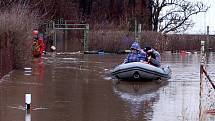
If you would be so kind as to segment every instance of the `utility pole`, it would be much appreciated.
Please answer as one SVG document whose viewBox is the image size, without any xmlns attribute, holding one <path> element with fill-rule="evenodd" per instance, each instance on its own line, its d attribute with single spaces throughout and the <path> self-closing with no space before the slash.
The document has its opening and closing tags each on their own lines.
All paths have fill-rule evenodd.
<svg viewBox="0 0 215 121">
<path fill-rule="evenodd" d="M 133 29 L 135 29 L 134 33 L 135 31 L 135 36 L 134 37 L 136 42 L 137 40 L 137 21 L 135 17 L 135 28 Z"/>
<path fill-rule="evenodd" d="M 204 108 L 203 103 L 203 94 L 204 88 L 202 87 L 204 87 L 203 83 L 204 79 L 204 72 L 203 72 L 205 60 L 205 41 L 201 41 L 201 56 L 200 60 L 201 58 L 200 65 L 200 84 L 199 99 L 199 121 L 203 121 L 203 106 Z"/>
<path fill-rule="evenodd" d="M 138 25 L 138 30 L 137 41 L 139 44 L 141 37 L 141 26 L 143 25 L 139 24 Z"/>
<path fill-rule="evenodd" d="M 206 48 L 206 52 L 209 52 L 210 48 L 209 44 L 210 45 L 209 30 L 209 26 L 207 26 L 207 35 Z"/>
<path fill-rule="evenodd" d="M 141 24 L 137 24 L 137 20 L 135 18 L 135 41 L 139 43 L 140 41 L 141 33 L 141 31 L 142 27 L 141 29 L 142 25 Z"/>
</svg>

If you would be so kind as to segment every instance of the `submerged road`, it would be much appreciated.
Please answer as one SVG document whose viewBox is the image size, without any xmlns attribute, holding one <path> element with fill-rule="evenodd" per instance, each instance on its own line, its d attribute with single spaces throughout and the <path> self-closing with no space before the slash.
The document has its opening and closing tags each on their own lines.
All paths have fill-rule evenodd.
<svg viewBox="0 0 215 121">
<path fill-rule="evenodd" d="M 110 77 L 110 72 L 112 68 L 122 62 L 126 55 L 116 55 L 112 54 L 102 55 L 86 55 L 79 53 L 50 53 L 39 59 L 35 59 L 32 68 L 32 72 L 27 72 L 25 73 L 23 69 L 13 71 L 0 80 L 0 121 L 183 121 L 195 121 L 199 120 L 199 54 L 182 55 L 178 54 L 162 54 L 162 65 L 169 65 L 173 73 L 171 79 L 165 82 L 159 84 L 154 82 L 118 82 Z M 29 114 L 24 110 L 25 104 L 25 96 L 26 92 L 32 94 L 32 110 Z M 213 75 L 214 71 L 212 67 L 214 64 L 215 54 L 212 53 L 209 57 L 208 64 L 208 68 L 209 74 Z M 210 121 L 215 120 L 214 116 L 210 116 Z M 215 77 L 211 76 L 212 80 Z"/>
</svg>

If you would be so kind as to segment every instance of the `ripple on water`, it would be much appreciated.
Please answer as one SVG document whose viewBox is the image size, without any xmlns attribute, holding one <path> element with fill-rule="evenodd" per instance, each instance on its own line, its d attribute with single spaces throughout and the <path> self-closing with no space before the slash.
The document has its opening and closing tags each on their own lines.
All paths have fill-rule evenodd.
<svg viewBox="0 0 215 121">
<path fill-rule="evenodd" d="M 13 109 L 15 109 L 25 111 L 25 109 L 26 111 L 25 106 L 20 105 L 18 106 L 8 106 L 8 108 Z M 37 108 L 32 108 L 32 111 L 43 110 L 47 110 L 49 108 L 41 107 L 35 107 Z"/>
<path fill-rule="evenodd" d="M 42 83 L 35 83 L 31 82 L 33 83 L 29 82 L 20 82 L 17 84 L 28 85 L 40 86 L 44 86 L 43 85 Z"/>
</svg>

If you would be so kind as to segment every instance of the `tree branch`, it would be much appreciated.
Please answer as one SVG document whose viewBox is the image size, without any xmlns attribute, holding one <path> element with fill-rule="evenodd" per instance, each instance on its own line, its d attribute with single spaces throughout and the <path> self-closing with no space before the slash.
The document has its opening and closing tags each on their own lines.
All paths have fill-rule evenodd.
<svg viewBox="0 0 215 121">
<path fill-rule="evenodd" d="M 194 15 L 203 12 L 205 12 L 210 8 L 201 2 L 190 2 L 186 0 L 162 0 L 159 4 L 159 2 L 160 1 L 156 0 L 156 3 L 155 3 L 152 15 L 153 16 L 152 18 L 154 27 L 158 27 L 153 29 L 153 30 L 158 31 L 165 33 L 171 32 L 172 31 L 176 32 L 181 31 L 186 31 L 190 26 L 191 28 L 193 24 L 191 20 L 190 22 L 190 17 Z M 161 16 L 160 12 L 161 13 L 165 13 L 165 14 Z"/>
</svg>

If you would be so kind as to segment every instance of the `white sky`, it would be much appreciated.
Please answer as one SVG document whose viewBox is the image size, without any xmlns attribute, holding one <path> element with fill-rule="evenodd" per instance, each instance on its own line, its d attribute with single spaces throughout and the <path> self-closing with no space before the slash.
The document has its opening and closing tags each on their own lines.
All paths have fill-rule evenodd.
<svg viewBox="0 0 215 121">
<path fill-rule="evenodd" d="M 210 29 L 209 33 L 211 34 L 215 34 L 215 0 L 200 0 L 202 1 L 206 4 L 210 6 L 209 11 L 208 9 L 207 13 L 200 13 L 196 15 L 193 16 L 192 19 L 193 20 L 195 24 L 194 27 L 186 32 L 184 33 L 197 34 L 206 34 L 206 29 L 208 25 L 210 28 Z M 201 1 L 199 0 L 189 0 L 192 1 Z"/>
</svg>

